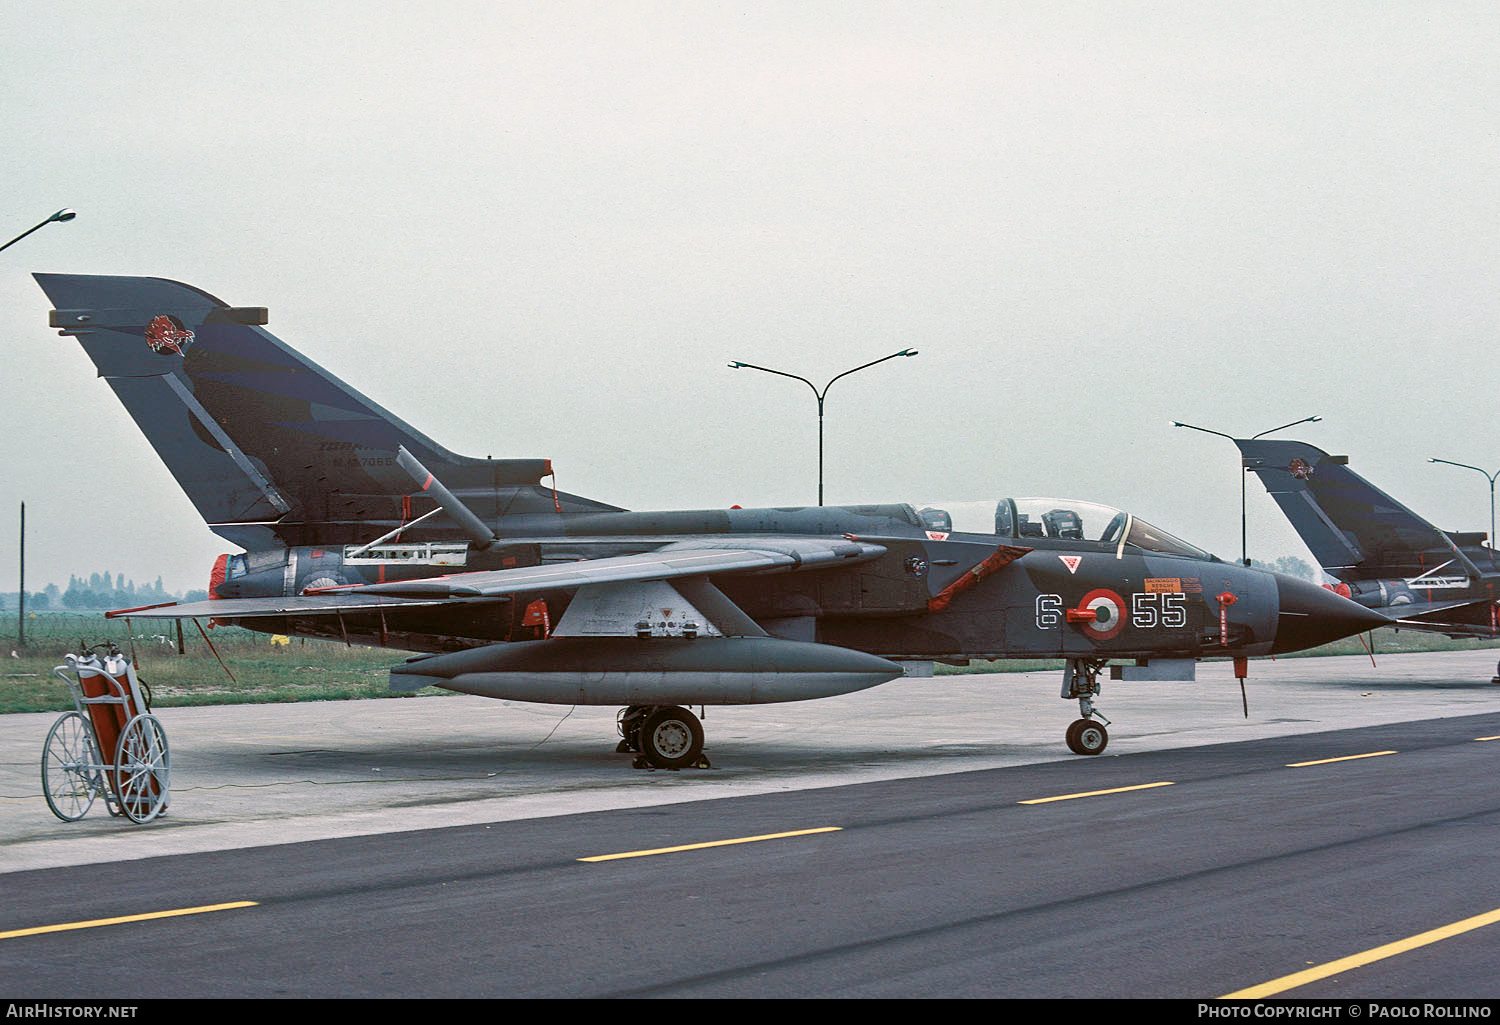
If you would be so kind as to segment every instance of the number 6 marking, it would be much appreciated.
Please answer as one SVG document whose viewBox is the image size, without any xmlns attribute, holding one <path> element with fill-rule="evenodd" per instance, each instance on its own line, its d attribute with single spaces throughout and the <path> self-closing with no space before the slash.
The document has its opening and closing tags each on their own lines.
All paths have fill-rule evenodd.
<svg viewBox="0 0 1500 1025">
<path fill-rule="evenodd" d="M 1039 594 L 1035 603 L 1035 615 L 1037 628 L 1043 630 L 1059 628 L 1062 618 L 1062 600 L 1059 594 Z"/>
</svg>

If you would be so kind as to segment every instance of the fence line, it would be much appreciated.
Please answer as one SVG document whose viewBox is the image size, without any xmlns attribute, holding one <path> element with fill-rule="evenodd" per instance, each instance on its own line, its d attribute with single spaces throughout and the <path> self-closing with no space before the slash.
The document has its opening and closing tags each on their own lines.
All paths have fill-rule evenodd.
<svg viewBox="0 0 1500 1025">
<path fill-rule="evenodd" d="M 25 622 L 25 649 L 28 654 L 51 652 L 60 654 L 108 641 L 127 651 L 132 643 L 139 649 L 143 645 L 158 653 L 176 653 L 178 648 L 177 624 L 167 621 L 130 622 L 123 618 L 107 619 L 102 612 L 48 610 L 27 614 Z M 215 648 L 237 650 L 275 646 L 286 640 L 238 627 L 218 627 L 210 629 L 204 625 Z M 0 618 L 0 645 L 5 655 L 18 648 L 17 617 L 13 614 L 6 618 Z M 193 627 L 184 627 L 182 634 L 185 649 L 191 654 L 195 646 L 203 648 L 203 639 Z"/>
</svg>

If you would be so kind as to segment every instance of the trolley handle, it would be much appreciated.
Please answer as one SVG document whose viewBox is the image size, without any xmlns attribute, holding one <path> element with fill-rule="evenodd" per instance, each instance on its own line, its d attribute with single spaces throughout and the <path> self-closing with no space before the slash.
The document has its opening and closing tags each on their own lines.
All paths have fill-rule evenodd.
<svg viewBox="0 0 1500 1025">
<path fill-rule="evenodd" d="M 131 706 L 132 697 L 123 684 L 104 669 L 104 665 L 95 655 L 89 654 L 82 657 L 70 654 L 64 657 L 70 660 L 68 665 L 54 667 L 54 673 L 68 684 L 76 707 L 106 704 Z M 82 690 L 81 676 L 86 670 L 102 680 L 109 692 L 95 697 L 87 696 Z M 118 650 L 111 642 L 104 642 L 94 648 L 108 647 L 118 654 Z"/>
</svg>

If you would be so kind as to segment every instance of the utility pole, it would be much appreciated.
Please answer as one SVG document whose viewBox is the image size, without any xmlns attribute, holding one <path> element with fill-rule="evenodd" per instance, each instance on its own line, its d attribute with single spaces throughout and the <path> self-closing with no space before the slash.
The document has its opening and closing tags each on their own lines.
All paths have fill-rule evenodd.
<svg viewBox="0 0 1500 1025">
<path fill-rule="evenodd" d="M 24 626 L 25 622 L 25 586 L 24 571 L 25 549 L 25 509 L 23 500 L 20 504 L 20 535 L 19 572 L 18 651 L 25 648 Z"/>
</svg>

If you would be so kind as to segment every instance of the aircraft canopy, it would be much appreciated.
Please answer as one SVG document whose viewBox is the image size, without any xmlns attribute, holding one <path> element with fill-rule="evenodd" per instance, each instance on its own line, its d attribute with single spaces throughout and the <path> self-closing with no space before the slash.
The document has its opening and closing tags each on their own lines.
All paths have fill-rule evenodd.
<svg viewBox="0 0 1500 1025">
<path fill-rule="evenodd" d="M 1210 554 L 1147 522 L 1118 509 L 1092 502 L 1069 499 L 1043 498 L 1006 498 L 995 502 L 934 503 L 918 507 L 918 517 L 929 531 L 987 534 L 1024 544 L 1028 538 L 1047 538 L 1127 546 L 1167 554 L 1203 559 L 1213 558 Z"/>
</svg>

